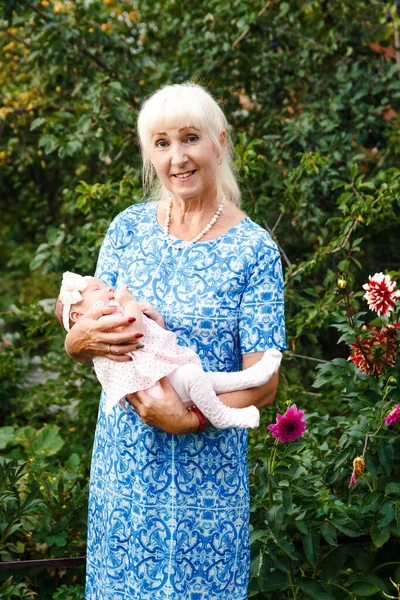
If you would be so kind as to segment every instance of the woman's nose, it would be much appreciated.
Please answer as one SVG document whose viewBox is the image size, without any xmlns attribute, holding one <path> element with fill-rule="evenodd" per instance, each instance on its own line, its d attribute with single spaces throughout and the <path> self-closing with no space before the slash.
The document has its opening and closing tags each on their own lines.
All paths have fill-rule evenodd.
<svg viewBox="0 0 400 600">
<path fill-rule="evenodd" d="M 186 161 L 187 163 L 187 156 L 185 151 L 185 147 L 184 149 L 181 144 L 173 144 L 171 148 L 172 154 L 171 161 L 173 165 L 178 166 L 185 164 Z"/>
</svg>

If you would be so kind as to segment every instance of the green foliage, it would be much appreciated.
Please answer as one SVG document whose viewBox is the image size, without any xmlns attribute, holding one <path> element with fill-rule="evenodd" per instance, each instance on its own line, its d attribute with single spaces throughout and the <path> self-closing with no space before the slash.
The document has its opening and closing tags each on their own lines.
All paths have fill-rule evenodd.
<svg viewBox="0 0 400 600">
<path fill-rule="evenodd" d="M 232 126 L 245 212 L 272 233 L 281 250 L 286 280 L 286 307 L 289 350 L 283 362 L 281 384 L 274 407 L 264 411 L 264 425 L 250 436 L 252 507 L 252 576 L 249 595 L 255 598 L 314 599 L 396 596 L 400 573 L 397 561 L 400 530 L 400 451 L 396 426 L 379 428 L 388 409 L 399 401 L 397 366 L 385 366 L 380 377 L 368 375 L 349 362 L 347 345 L 367 338 L 363 325 L 380 326 L 367 311 L 361 286 L 373 272 L 390 272 L 394 278 L 400 275 L 398 256 L 399 181 L 400 81 L 393 46 L 400 17 L 394 3 L 314 0 L 310 2 L 200 1 L 189 7 L 173 0 L 133 3 L 128 0 L 56 1 L 0 0 L 0 344 L 0 495 L 0 549 L 3 560 L 84 555 L 87 482 L 99 387 L 92 370 L 70 362 L 63 351 L 63 334 L 53 320 L 51 305 L 64 270 L 93 271 L 100 244 L 112 218 L 130 204 L 142 201 L 139 153 L 134 131 L 138 108 L 145 97 L 163 84 L 191 79 L 204 83 L 221 103 Z M 5 574 L 0 577 L 1 598 L 82 599 L 83 570 Z M 292 401 L 307 411 L 308 432 L 299 441 L 276 446 L 264 427 Z M 348 491 L 352 460 L 362 453 L 367 435 L 366 476 Z M 346 293 L 338 293 L 337 280 L 346 274 Z"/>
</svg>

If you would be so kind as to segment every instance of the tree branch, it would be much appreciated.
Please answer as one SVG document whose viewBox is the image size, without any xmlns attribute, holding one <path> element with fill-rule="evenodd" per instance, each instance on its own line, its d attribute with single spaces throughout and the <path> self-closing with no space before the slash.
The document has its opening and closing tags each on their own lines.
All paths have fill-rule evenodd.
<svg viewBox="0 0 400 600">
<path fill-rule="evenodd" d="M 39 9 L 28 0 L 21 0 L 21 2 L 30 8 L 39 16 L 48 23 L 50 22 L 50 19 Z"/>
<path fill-rule="evenodd" d="M 259 12 L 257 15 L 255 20 L 247 26 L 237 39 L 235 39 L 231 46 L 233 50 L 235 50 L 243 39 L 248 35 L 257 18 L 261 17 L 262 16 L 271 8 L 274 3 L 274 0 L 269 0 L 266 4 Z"/>
<path fill-rule="evenodd" d="M 24 44 L 26 47 L 30 47 L 30 44 L 23 38 L 22 37 L 12 33 L 9 29 L 5 28 L 0 28 L 0 30 L 4 31 L 8 36 L 17 42 L 20 43 Z"/>
<path fill-rule="evenodd" d="M 112 68 L 105 64 L 100 58 L 95 55 L 91 54 L 88 50 L 84 48 L 80 48 L 80 50 L 84 55 L 88 57 L 101 67 L 103 69 L 110 73 L 114 78 L 118 78 L 117 77 L 116 73 L 112 70 Z"/>
<path fill-rule="evenodd" d="M 264 222 L 264 226 L 266 230 L 270 233 L 271 236 L 274 240 L 277 245 L 282 257 L 282 258 L 286 264 L 289 268 L 292 268 L 292 265 L 290 261 L 282 247 L 279 244 L 277 240 L 274 235 L 273 230 L 272 231 L 266 222 Z"/>
<path fill-rule="evenodd" d="M 357 224 L 357 219 L 355 219 L 346 235 L 340 244 L 335 248 L 326 252 L 326 254 L 333 254 L 338 252 L 344 248 L 344 247 L 347 243 Z"/>
<path fill-rule="evenodd" d="M 289 358 L 293 356 L 294 357 L 308 360 L 320 363 L 327 363 L 331 361 L 316 358 L 303 355 L 295 353 L 290 351 L 286 351 L 285 355 Z"/>
<path fill-rule="evenodd" d="M 279 225 L 281 220 L 283 216 L 283 212 L 281 212 L 275 224 L 272 229 L 272 233 L 275 234 L 275 231 Z"/>
<path fill-rule="evenodd" d="M 98 57 L 94 55 L 85 48 L 79 48 L 78 44 L 78 51 L 82 52 L 82 53 L 93 61 L 104 70 L 111 74 L 115 78 L 117 77 L 112 68 L 107 65 Z M 49 23 L 50 19 L 39 9 L 35 6 L 28 0 L 20 0 L 32 10 L 46 22 Z M 77 39 L 71 38 L 70 42 L 75 43 L 77 42 Z"/>
<path fill-rule="evenodd" d="M 266 222 L 264 222 L 264 227 L 270 234 L 273 239 L 277 245 L 280 252 L 283 260 L 289 268 L 292 268 L 292 265 L 285 252 L 281 246 L 279 244 L 274 234 L 274 231 L 282 216 L 282 212 L 280 217 L 279 217 L 272 230 L 270 228 Z M 255 203 L 255 199 L 253 194 L 249 186 L 247 184 L 246 186 L 250 196 L 252 198 L 254 205 Z"/>
<path fill-rule="evenodd" d="M 315 259 L 311 259 L 313 260 L 307 262 L 306 264 L 292 272 L 289 272 L 287 276 L 287 280 L 289 281 L 296 276 L 304 271 L 308 265 L 311 265 L 315 263 L 316 262 Z"/>
<path fill-rule="evenodd" d="M 395 18 L 394 21 L 394 35 L 395 43 L 394 48 L 396 59 L 396 61 L 398 76 L 400 79 L 400 35 L 398 23 L 397 18 Z"/>
</svg>

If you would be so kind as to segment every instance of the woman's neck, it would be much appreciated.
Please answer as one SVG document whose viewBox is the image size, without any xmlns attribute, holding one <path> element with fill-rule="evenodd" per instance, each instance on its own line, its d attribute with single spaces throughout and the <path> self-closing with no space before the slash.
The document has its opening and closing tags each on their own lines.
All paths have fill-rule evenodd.
<svg viewBox="0 0 400 600">
<path fill-rule="evenodd" d="M 216 194 L 216 192 L 206 199 L 204 197 L 182 200 L 181 198 L 174 196 L 170 199 L 171 205 L 171 223 L 178 227 L 195 227 L 199 224 L 211 219 L 217 210 L 219 205 Z"/>
</svg>

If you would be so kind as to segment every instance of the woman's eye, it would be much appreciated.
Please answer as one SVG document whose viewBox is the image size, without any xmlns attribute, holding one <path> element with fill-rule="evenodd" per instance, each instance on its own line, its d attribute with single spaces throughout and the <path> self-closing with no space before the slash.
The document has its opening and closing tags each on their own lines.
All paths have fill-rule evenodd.
<svg viewBox="0 0 400 600">
<path fill-rule="evenodd" d="M 156 148 L 157 147 L 163 148 L 167 146 L 167 144 L 166 140 L 157 140 L 155 144 Z"/>
<path fill-rule="evenodd" d="M 192 134 L 188 136 L 187 137 L 187 141 L 191 143 L 193 143 L 197 141 L 198 141 L 199 137 L 196 135 Z"/>
</svg>

